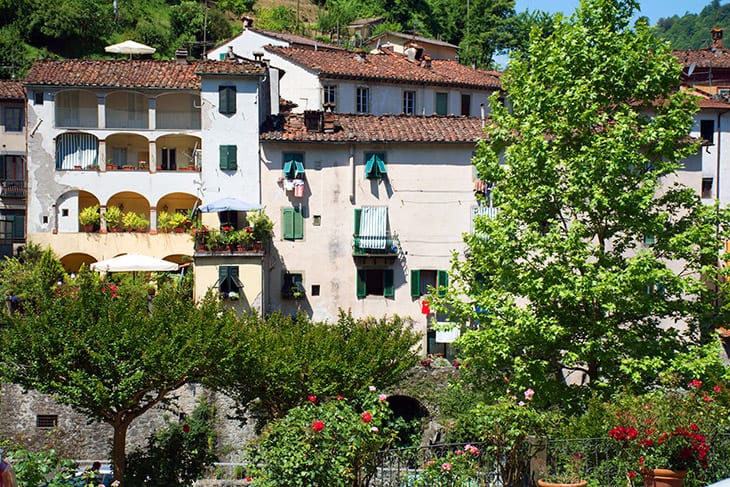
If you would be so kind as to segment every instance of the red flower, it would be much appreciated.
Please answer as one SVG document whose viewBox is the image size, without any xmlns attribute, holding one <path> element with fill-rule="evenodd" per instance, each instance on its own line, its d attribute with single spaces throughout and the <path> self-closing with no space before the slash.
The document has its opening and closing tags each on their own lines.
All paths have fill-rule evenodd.
<svg viewBox="0 0 730 487">
<path fill-rule="evenodd" d="M 317 397 L 314 395 L 310 395 L 309 394 L 308 399 L 311 403 L 316 403 L 317 401 Z"/>
<path fill-rule="evenodd" d="M 343 397 L 340 393 L 337 397 L 337 400 L 342 400 L 344 399 L 344 395 Z"/>
<path fill-rule="evenodd" d="M 627 477 L 630 479 L 632 479 L 636 477 L 637 475 L 638 474 L 634 471 L 631 471 L 627 473 Z"/>
<path fill-rule="evenodd" d="M 688 387 L 693 388 L 697 388 L 697 389 L 701 388 L 702 384 L 702 381 L 697 379 L 693 379 L 688 385 Z"/>
<path fill-rule="evenodd" d="M 720 386 L 716 385 L 714 387 L 713 385 L 713 390 L 718 393 L 722 392 L 721 391 L 721 390 Z"/>
<path fill-rule="evenodd" d="M 184 424 L 186 425 L 183 425 L 182 430 L 183 428 L 183 432 L 188 433 L 190 430 L 190 426 L 188 424 Z"/>
<path fill-rule="evenodd" d="M 363 421 L 366 423 L 370 423 L 372 420 L 372 414 L 367 411 L 365 411 L 361 416 Z"/>
<path fill-rule="evenodd" d="M 325 423 L 320 420 L 315 420 L 312 424 L 311 426 L 315 433 L 317 433 L 321 431 L 325 428 Z"/>
</svg>

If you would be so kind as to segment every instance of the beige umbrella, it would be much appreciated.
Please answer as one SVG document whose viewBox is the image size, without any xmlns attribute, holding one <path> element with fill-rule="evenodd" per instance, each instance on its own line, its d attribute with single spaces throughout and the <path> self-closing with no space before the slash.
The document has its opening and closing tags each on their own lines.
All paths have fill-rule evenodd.
<svg viewBox="0 0 730 487">
<path fill-rule="evenodd" d="M 157 49 L 131 40 L 127 40 L 123 42 L 105 47 L 106 52 L 118 54 L 130 54 L 130 58 L 132 54 L 153 54 Z"/>
</svg>

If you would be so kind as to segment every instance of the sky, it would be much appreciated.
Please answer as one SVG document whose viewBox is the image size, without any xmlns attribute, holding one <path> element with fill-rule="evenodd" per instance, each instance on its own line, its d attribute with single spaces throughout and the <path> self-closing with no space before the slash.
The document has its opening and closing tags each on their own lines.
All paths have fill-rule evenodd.
<svg viewBox="0 0 730 487">
<path fill-rule="evenodd" d="M 640 15 L 648 16 L 650 25 L 655 25 L 659 18 L 677 15 L 681 16 L 687 13 L 698 14 L 703 8 L 711 3 L 711 0 L 640 0 Z M 519 12 L 530 9 L 530 11 L 539 10 L 550 12 L 562 12 L 569 16 L 579 6 L 579 0 L 516 0 L 515 12 Z M 721 4 L 727 3 L 727 0 L 721 0 Z"/>
</svg>

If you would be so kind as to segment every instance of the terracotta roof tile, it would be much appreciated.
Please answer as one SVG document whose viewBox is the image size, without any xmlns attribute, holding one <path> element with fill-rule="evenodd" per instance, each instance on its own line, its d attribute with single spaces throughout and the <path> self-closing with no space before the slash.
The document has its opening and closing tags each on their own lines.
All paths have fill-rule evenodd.
<svg viewBox="0 0 730 487">
<path fill-rule="evenodd" d="M 5 100 L 25 100 L 25 93 L 21 83 L 22 82 L 5 80 L 0 80 L 0 99 Z"/>
<path fill-rule="evenodd" d="M 679 61 L 683 66 L 688 66 L 695 62 L 696 68 L 721 67 L 730 68 L 730 50 L 723 48 L 715 48 L 717 49 L 705 48 L 707 49 L 685 50 L 675 50 L 671 52 Z"/>
<path fill-rule="evenodd" d="M 441 86 L 465 87 L 477 89 L 497 89 L 501 87 L 500 72 L 469 68 L 451 60 L 432 60 L 429 68 L 424 61 L 411 62 L 403 55 L 385 51 L 375 54 L 366 54 L 343 51 L 309 50 L 268 46 L 265 49 L 292 62 L 315 72 L 321 77 L 354 79 L 389 82 L 424 83 Z"/>
<path fill-rule="evenodd" d="M 266 71 L 266 67 L 261 63 L 243 60 L 240 61 L 226 60 L 219 61 L 215 60 L 206 60 L 198 62 L 195 68 L 195 74 L 220 75 L 250 75 L 257 76 L 264 75 Z"/>
<path fill-rule="evenodd" d="M 24 81 L 25 85 L 79 86 L 92 87 L 115 87 L 159 89 L 200 89 L 200 78 L 195 72 L 195 64 L 178 64 L 174 61 L 148 60 L 84 60 L 42 60 L 34 63 Z"/>
<path fill-rule="evenodd" d="M 483 136 L 481 118 L 467 117 L 442 116 L 370 115 L 342 114 L 334 114 L 335 128 L 333 132 L 309 131 L 305 127 L 303 114 L 290 114 L 286 116 L 272 117 L 262 130 L 260 137 L 262 141 L 311 142 L 327 142 L 340 143 L 344 142 L 375 143 L 400 142 L 409 143 L 474 143 Z"/>
</svg>

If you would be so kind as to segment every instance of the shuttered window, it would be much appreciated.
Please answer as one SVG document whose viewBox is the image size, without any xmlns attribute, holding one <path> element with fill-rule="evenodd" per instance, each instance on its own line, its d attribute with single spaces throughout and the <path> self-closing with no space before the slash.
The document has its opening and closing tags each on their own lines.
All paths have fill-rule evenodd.
<svg viewBox="0 0 730 487">
<path fill-rule="evenodd" d="M 289 240 L 296 240 L 303 239 L 303 212 L 301 207 L 294 207 L 290 208 L 284 208 L 282 214 L 282 228 L 283 238 Z"/>
<path fill-rule="evenodd" d="M 394 298 L 394 271 L 391 269 L 358 269 L 356 276 L 356 294 L 358 298 L 363 298 L 369 295 L 376 296 L 382 296 L 390 298 Z"/>
<path fill-rule="evenodd" d="M 379 152 L 367 152 L 365 155 L 365 176 L 369 179 L 383 179 L 387 174 L 385 162 L 385 153 Z"/>
<path fill-rule="evenodd" d="M 283 169 L 284 177 L 291 179 L 299 179 L 304 178 L 304 153 L 283 153 Z"/>
<path fill-rule="evenodd" d="M 223 114 L 236 114 L 236 86 L 219 86 L 219 112 Z"/>
<path fill-rule="evenodd" d="M 444 296 L 448 286 L 448 271 L 444 270 L 439 270 L 435 271 L 431 270 L 420 270 L 412 269 L 410 272 L 410 295 L 413 297 L 419 297 L 428 292 L 428 287 L 436 287 L 438 296 Z"/>
<path fill-rule="evenodd" d="M 243 287 L 239 279 L 239 270 L 238 266 L 219 266 L 219 272 L 218 287 L 220 293 L 240 292 Z"/>
<path fill-rule="evenodd" d="M 237 145 L 220 145 L 220 170 L 237 170 Z"/>
</svg>

